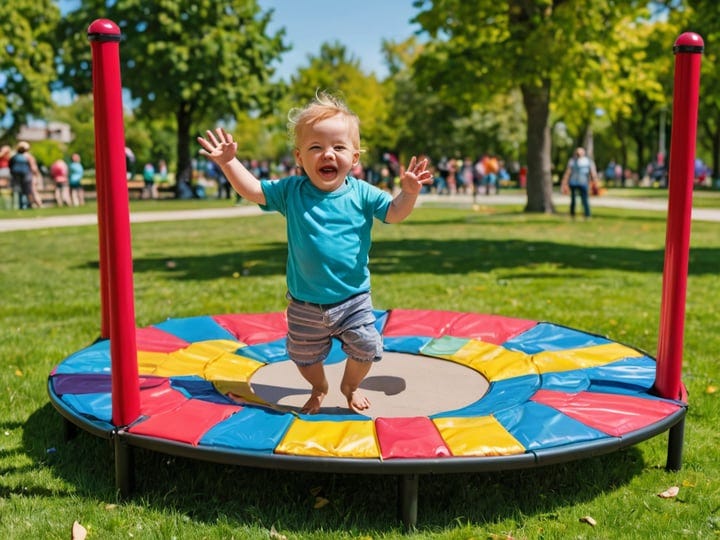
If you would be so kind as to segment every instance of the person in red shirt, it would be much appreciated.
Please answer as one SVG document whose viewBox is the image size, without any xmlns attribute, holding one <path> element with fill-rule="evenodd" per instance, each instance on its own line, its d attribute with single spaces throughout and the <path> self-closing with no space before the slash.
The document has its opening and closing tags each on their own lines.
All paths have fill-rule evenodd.
<svg viewBox="0 0 720 540">
<path fill-rule="evenodd" d="M 69 185 L 68 182 L 68 165 L 64 160 L 60 159 L 54 161 L 50 167 L 50 174 L 55 186 L 54 195 L 57 206 L 61 207 L 64 203 L 67 207 L 71 206 Z"/>
</svg>

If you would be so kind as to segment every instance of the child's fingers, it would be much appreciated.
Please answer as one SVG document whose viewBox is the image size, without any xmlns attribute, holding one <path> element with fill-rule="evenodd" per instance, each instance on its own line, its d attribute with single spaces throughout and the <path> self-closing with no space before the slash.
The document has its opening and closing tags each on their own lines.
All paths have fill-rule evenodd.
<svg viewBox="0 0 720 540">
<path fill-rule="evenodd" d="M 212 150 L 212 147 L 208 141 L 202 137 L 198 136 L 197 141 L 203 149 L 201 152 L 206 151 L 208 152 Z"/>
<path fill-rule="evenodd" d="M 220 145 L 219 144 L 219 142 L 215 135 L 211 130 L 207 130 L 206 133 L 207 137 L 212 144 L 214 146 Z"/>
<path fill-rule="evenodd" d="M 222 143 L 228 143 L 228 144 L 233 142 L 233 138 L 231 134 L 228 132 L 223 129 L 225 128 L 218 127 L 220 128 L 216 128 L 217 139 Z"/>
</svg>

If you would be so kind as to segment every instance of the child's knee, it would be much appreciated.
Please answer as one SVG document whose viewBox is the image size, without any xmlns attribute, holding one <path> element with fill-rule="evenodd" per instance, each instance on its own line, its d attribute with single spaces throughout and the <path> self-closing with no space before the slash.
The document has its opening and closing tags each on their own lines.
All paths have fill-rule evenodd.
<svg viewBox="0 0 720 540">
<path fill-rule="evenodd" d="M 340 337 L 343 343 L 342 348 L 345 353 L 350 357 L 360 362 L 375 362 L 381 360 L 383 348 L 382 339 L 374 325 L 367 325 L 346 330 Z"/>
</svg>

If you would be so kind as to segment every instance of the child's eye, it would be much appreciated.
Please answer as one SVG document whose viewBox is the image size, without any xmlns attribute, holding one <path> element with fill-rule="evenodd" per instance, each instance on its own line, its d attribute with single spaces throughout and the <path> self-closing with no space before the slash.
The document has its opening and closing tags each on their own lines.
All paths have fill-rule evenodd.
<svg viewBox="0 0 720 540">
<path fill-rule="evenodd" d="M 347 147 L 343 145 L 337 145 L 333 148 L 337 151 L 344 151 Z"/>
</svg>

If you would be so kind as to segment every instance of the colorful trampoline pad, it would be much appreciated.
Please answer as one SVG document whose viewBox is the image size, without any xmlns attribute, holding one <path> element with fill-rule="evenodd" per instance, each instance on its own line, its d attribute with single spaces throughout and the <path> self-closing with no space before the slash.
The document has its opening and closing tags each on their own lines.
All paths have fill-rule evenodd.
<svg viewBox="0 0 720 540">
<path fill-rule="evenodd" d="M 191 343 L 199 341 L 218 340 L 236 340 L 235 336 L 217 322 L 213 317 L 207 316 L 197 316 L 199 317 L 179 318 L 171 318 L 161 323 L 155 325 L 155 327 L 168 333 L 176 337 Z"/>
<path fill-rule="evenodd" d="M 516 350 L 529 354 L 535 354 L 547 351 L 554 351 L 583 348 L 610 343 L 609 339 L 563 326 L 549 323 L 540 323 L 522 333 L 504 342 L 503 345 L 509 349 Z"/>
<path fill-rule="evenodd" d="M 417 355 L 418 363 L 437 357 L 460 364 L 483 375 L 489 383 L 486 392 L 468 406 L 423 417 L 383 417 L 373 420 L 358 414 L 297 415 L 278 410 L 271 403 L 255 405 L 251 376 L 268 363 L 290 362 L 285 345 L 286 322 L 284 313 L 227 315 L 174 319 L 137 331 L 142 417 L 126 429 L 132 434 L 188 444 L 266 454 L 279 454 L 318 458 L 348 458 L 385 460 L 509 456 L 624 436 L 677 413 L 684 403 L 660 399 L 651 394 L 656 362 L 643 353 L 609 339 L 557 325 L 503 317 L 428 310 L 376 311 L 386 350 Z M 78 417 L 111 424 L 109 340 L 101 340 L 67 358 L 52 371 L 48 387 Z M 342 362 L 345 357 L 338 340 L 334 340 L 327 363 Z M 248 404 L 241 405 L 224 395 L 238 391 Z M 410 357 L 406 369 L 423 369 Z"/>
<path fill-rule="evenodd" d="M 358 458 L 364 459 L 381 457 L 377 440 L 375 435 L 374 422 L 370 420 L 348 420 L 339 422 L 334 419 L 328 420 L 309 420 L 302 418 L 297 418 L 291 424 L 275 451 L 280 454 L 285 454 L 301 456 Z"/>
<path fill-rule="evenodd" d="M 455 336 L 481 340 L 491 343 L 499 344 L 534 327 L 537 323 L 532 321 L 492 315 L 435 310 L 412 310 L 392 309 L 389 313 L 387 322 L 383 330 L 384 335 L 388 337 L 407 336 L 426 336 L 434 338 L 439 338 L 443 336 Z"/>
<path fill-rule="evenodd" d="M 207 431 L 200 441 L 200 445 L 214 446 L 269 454 L 273 452 L 286 432 L 295 417 L 291 414 L 275 412 L 264 408 L 245 406 L 230 417 L 220 422 Z"/>
</svg>

